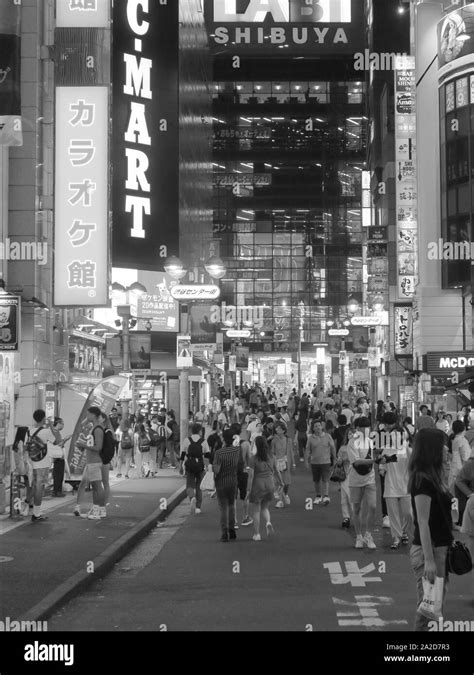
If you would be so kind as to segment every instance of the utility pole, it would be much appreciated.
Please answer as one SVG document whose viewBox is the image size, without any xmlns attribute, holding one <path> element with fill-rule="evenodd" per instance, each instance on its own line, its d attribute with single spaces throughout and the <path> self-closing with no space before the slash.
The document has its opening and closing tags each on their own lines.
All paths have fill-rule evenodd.
<svg viewBox="0 0 474 675">
<path fill-rule="evenodd" d="M 122 362 L 123 372 L 128 373 L 130 372 L 130 331 L 129 333 L 131 314 L 131 310 L 130 305 L 117 306 L 117 313 L 122 319 Z M 125 400 L 122 404 L 122 419 L 128 419 L 130 411 L 129 408 L 129 401 Z M 132 402 L 133 400 L 133 380 L 132 382 Z"/>
</svg>

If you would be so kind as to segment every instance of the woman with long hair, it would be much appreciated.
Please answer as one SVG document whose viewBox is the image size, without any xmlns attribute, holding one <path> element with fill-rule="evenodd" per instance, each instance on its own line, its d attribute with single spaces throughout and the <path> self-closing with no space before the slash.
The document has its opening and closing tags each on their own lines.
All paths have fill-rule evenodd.
<svg viewBox="0 0 474 675">
<path fill-rule="evenodd" d="M 414 532 L 413 545 L 410 552 L 411 563 L 417 585 L 418 605 L 423 601 L 423 577 L 430 582 L 434 584 L 436 576 L 445 579 L 444 589 L 445 593 L 447 580 L 446 561 L 448 548 L 453 541 L 452 528 L 451 503 L 452 498 L 448 490 L 446 482 L 445 464 L 447 455 L 446 436 L 442 430 L 430 428 L 421 428 L 415 437 L 414 448 L 409 463 L 409 476 L 408 489 L 411 497 L 414 520 Z M 429 631 L 429 619 L 417 611 L 414 630 L 419 631 Z"/>
<path fill-rule="evenodd" d="M 274 435 L 271 441 L 271 452 L 275 461 L 275 477 L 278 483 L 278 490 L 279 498 L 275 508 L 284 508 L 285 505 L 290 505 L 291 501 L 289 495 L 289 487 L 291 483 L 291 469 L 293 465 L 293 458 L 292 445 L 290 440 L 287 436 L 287 430 L 285 425 L 281 422 L 277 422 L 274 426 Z"/>
<path fill-rule="evenodd" d="M 271 523 L 270 516 L 269 506 L 272 500 L 275 487 L 273 475 L 274 473 L 275 461 L 268 448 L 267 442 L 261 435 L 255 438 L 255 445 L 256 453 L 250 461 L 249 466 L 248 493 L 249 501 L 253 508 L 254 541 L 261 541 L 260 527 L 261 515 L 262 515 L 265 525 L 267 537 L 272 535 L 274 531 Z"/>
</svg>

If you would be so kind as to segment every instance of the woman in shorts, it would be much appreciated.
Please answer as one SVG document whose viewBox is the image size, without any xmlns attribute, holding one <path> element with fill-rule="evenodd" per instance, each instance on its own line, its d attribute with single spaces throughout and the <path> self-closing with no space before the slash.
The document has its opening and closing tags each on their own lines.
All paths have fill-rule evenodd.
<svg viewBox="0 0 474 675">
<path fill-rule="evenodd" d="M 267 537 L 272 535 L 274 531 L 271 523 L 270 516 L 269 506 L 272 500 L 275 487 L 273 473 L 274 475 L 275 460 L 269 451 L 268 446 L 265 440 L 261 435 L 255 438 L 255 444 L 256 454 L 251 459 L 249 465 L 248 493 L 249 497 L 249 501 L 253 508 L 254 541 L 261 541 L 260 527 L 261 517 L 262 515 L 265 525 Z"/>
</svg>

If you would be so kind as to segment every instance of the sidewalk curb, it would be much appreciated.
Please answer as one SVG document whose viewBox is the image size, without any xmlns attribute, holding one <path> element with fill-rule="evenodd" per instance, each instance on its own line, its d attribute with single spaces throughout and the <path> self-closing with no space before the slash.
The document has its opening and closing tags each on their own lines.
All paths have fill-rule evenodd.
<svg viewBox="0 0 474 675">
<path fill-rule="evenodd" d="M 95 572 L 91 574 L 84 571 L 77 572 L 20 617 L 18 621 L 36 621 L 45 620 L 75 596 L 112 570 L 115 564 L 120 560 L 152 530 L 158 522 L 163 522 L 171 513 L 186 497 L 186 487 L 182 486 L 175 491 L 168 500 L 168 504 L 165 510 L 157 509 L 137 524 L 128 532 L 114 542 L 93 561 Z"/>
</svg>

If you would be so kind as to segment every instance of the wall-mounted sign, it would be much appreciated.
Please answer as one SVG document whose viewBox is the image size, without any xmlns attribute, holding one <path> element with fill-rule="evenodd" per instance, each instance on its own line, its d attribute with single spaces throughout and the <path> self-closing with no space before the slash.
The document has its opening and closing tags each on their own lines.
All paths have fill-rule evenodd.
<svg viewBox="0 0 474 675">
<path fill-rule="evenodd" d="M 351 318 L 351 324 L 354 326 L 360 326 L 365 327 L 376 326 L 381 325 L 382 321 L 381 316 L 355 316 Z"/>
<path fill-rule="evenodd" d="M 104 306 L 108 304 L 108 121 L 108 87 L 70 87 L 62 86 L 56 88 L 55 224 L 54 235 L 54 305 L 59 306 L 79 307 Z"/>
<path fill-rule="evenodd" d="M 251 331 L 247 330 L 229 330 L 227 331 L 226 332 L 226 336 L 231 339 L 236 338 L 249 338 L 251 335 Z"/>
<path fill-rule="evenodd" d="M 179 285 L 173 286 L 170 290 L 171 295 L 174 299 L 182 301 L 199 300 L 212 300 L 217 299 L 220 295 L 220 288 L 216 285 L 208 284 L 210 285 Z"/>
<path fill-rule="evenodd" d="M 20 80 L 21 42 L 20 19 L 22 6 L 17 2 L 3 2 L 0 11 L 0 137 L 0 146 L 22 146 L 21 91 Z"/>
<path fill-rule="evenodd" d="M 417 282 L 418 262 L 418 239 L 416 169 L 416 113 L 415 106 L 416 92 L 415 59 L 411 56 L 398 56 L 396 60 L 394 73 L 396 102 L 395 111 L 395 140 L 396 184 L 395 191 L 397 222 L 397 282 L 399 299 L 411 299 L 414 295 Z"/>
<path fill-rule="evenodd" d="M 255 174 L 251 173 L 241 174 L 221 174 L 215 173 L 213 176 L 213 184 L 216 186 L 232 186 L 236 184 L 247 186 L 268 186 L 272 184 L 272 174 Z"/>
<path fill-rule="evenodd" d="M 191 342 L 194 344 L 216 343 L 217 329 L 217 325 L 213 323 L 211 318 L 212 306 L 210 303 L 200 303 L 192 303 L 189 307 L 189 324 L 191 336 Z"/>
<path fill-rule="evenodd" d="M 347 329 L 329 329 L 328 331 L 328 335 L 332 337 L 344 337 L 348 336 L 350 331 Z"/>
<path fill-rule="evenodd" d="M 305 0 L 250 0 L 242 2 L 235 0 L 205 0 L 205 16 L 210 37 L 211 51 L 222 53 L 227 47 L 232 54 L 241 52 L 258 54 L 262 53 L 275 52 L 279 47 L 288 48 L 287 53 L 315 51 L 319 54 L 337 54 L 352 53 L 362 48 L 364 7 L 360 0 L 320 0 L 312 2 Z"/>
<path fill-rule="evenodd" d="M 108 28 L 110 21 L 109 0 L 56 0 L 56 28 L 69 27 L 83 27 L 87 28 L 94 27 L 101 27 Z"/>
<path fill-rule="evenodd" d="M 0 351 L 18 351 L 19 347 L 20 297 L 6 294 L 0 294 Z"/>
<path fill-rule="evenodd" d="M 464 374 L 465 367 L 474 367 L 474 351 L 463 351 L 459 352 L 428 352 L 426 355 L 426 372 L 431 375 L 450 375 L 451 372 L 456 371 Z"/>
<path fill-rule="evenodd" d="M 156 269 L 158 259 L 179 254 L 179 238 L 178 215 L 179 204 L 178 113 L 178 59 L 179 3 L 174 1 L 165 3 L 157 1 L 115 0 L 113 12 L 113 183 L 112 187 L 113 215 L 112 261 L 114 266 L 141 269 Z"/>
<path fill-rule="evenodd" d="M 413 350 L 413 322 L 412 317 L 413 311 L 411 305 L 406 305 L 396 304 L 394 307 L 394 350 L 395 356 L 412 356 Z"/>
<path fill-rule="evenodd" d="M 192 368 L 193 362 L 191 347 L 191 336 L 181 336 L 177 335 L 177 368 Z"/>
<path fill-rule="evenodd" d="M 368 356 L 368 367 L 371 368 L 378 368 L 380 364 L 380 356 L 379 351 L 377 347 L 369 347 L 367 352 Z"/>
<path fill-rule="evenodd" d="M 340 366 L 349 364 L 348 363 L 348 358 L 347 351 L 340 351 L 339 354 L 339 364 Z"/>
<path fill-rule="evenodd" d="M 236 364 L 236 356 L 234 355 L 229 355 L 228 360 L 228 366 L 229 372 L 236 372 L 237 369 Z"/>
<path fill-rule="evenodd" d="M 237 345 L 235 348 L 236 366 L 237 370 L 243 370 L 247 371 L 249 367 L 249 351 L 250 351 L 249 347 Z"/>
</svg>

